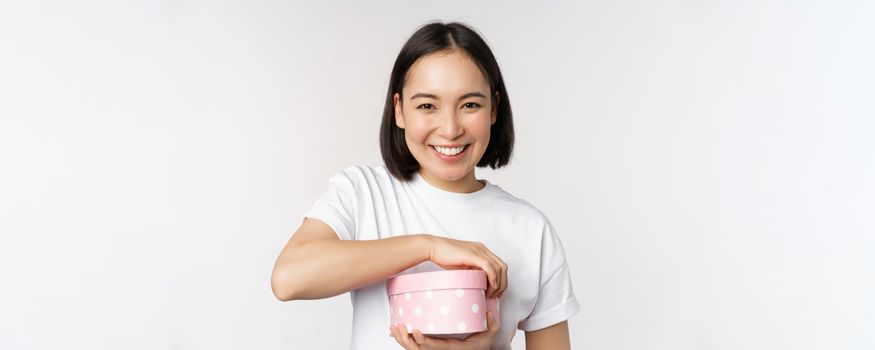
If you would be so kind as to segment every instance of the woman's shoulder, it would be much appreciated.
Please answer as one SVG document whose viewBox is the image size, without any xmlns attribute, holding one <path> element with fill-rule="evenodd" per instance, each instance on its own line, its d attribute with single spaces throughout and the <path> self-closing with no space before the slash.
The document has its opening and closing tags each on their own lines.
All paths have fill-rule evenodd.
<svg viewBox="0 0 875 350">
<path fill-rule="evenodd" d="M 494 196 L 495 204 L 500 207 L 500 210 L 505 211 L 517 218 L 524 218 L 533 221 L 540 222 L 545 224 L 550 223 L 545 213 L 529 201 L 527 200 L 512 194 L 503 188 L 490 182 L 490 183 L 495 189 L 496 196 Z"/>
<path fill-rule="evenodd" d="M 350 165 L 332 174 L 329 181 L 333 183 L 340 184 L 351 187 L 358 190 L 372 188 L 397 181 L 389 172 L 387 168 L 383 165 Z"/>
<path fill-rule="evenodd" d="M 353 180 L 363 181 L 371 179 L 388 180 L 393 178 L 389 172 L 385 165 L 370 165 L 358 164 L 356 165 L 351 165 L 337 172 L 334 176 L 341 175 Z"/>
</svg>

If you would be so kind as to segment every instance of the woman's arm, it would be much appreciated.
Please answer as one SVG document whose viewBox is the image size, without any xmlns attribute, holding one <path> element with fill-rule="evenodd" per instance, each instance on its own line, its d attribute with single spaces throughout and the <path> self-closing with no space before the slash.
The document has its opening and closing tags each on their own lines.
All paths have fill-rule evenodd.
<svg viewBox="0 0 875 350">
<path fill-rule="evenodd" d="M 570 340 L 567 321 L 562 322 L 540 330 L 529 332 L 525 332 L 526 348 L 528 350 L 559 350 L 570 349 Z"/>
<path fill-rule="evenodd" d="M 275 264 L 271 279 L 272 291 L 278 299 L 284 301 L 303 299 L 318 299 L 330 297 L 382 280 L 429 259 L 429 244 L 425 235 L 409 235 L 369 241 L 354 241 L 340 240 L 331 227 L 319 220 L 307 218 L 289 241 L 280 254 Z"/>
<path fill-rule="evenodd" d="M 339 239 L 331 227 L 319 220 L 307 218 L 281 252 L 274 267 L 271 279 L 272 291 L 278 299 L 284 301 L 300 299 L 319 299 L 333 296 L 380 281 L 425 261 L 431 261 L 444 268 L 463 266 L 479 268 L 486 272 L 489 283 L 488 297 L 500 297 L 507 286 L 507 265 L 481 243 L 457 240 L 424 234 L 414 234 L 374 240 L 355 241 Z"/>
</svg>

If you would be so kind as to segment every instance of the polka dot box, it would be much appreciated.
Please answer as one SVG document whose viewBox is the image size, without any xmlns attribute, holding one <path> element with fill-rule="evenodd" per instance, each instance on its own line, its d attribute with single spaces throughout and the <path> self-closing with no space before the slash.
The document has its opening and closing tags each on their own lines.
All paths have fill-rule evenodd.
<svg viewBox="0 0 875 350">
<path fill-rule="evenodd" d="M 487 284 L 485 271 L 479 270 L 446 270 L 400 275 L 390 278 L 387 282 L 390 310 L 390 321 L 392 325 L 404 324 L 411 333 L 415 328 L 430 336 L 441 337 L 464 338 L 473 333 L 487 330 L 486 311 L 492 311 L 494 319 L 499 319 L 498 299 L 485 300 L 485 291 Z"/>
</svg>

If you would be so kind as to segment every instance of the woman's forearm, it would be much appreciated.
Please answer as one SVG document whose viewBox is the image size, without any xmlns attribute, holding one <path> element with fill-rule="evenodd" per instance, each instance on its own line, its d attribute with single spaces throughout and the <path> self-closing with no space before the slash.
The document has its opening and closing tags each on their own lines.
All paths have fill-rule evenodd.
<svg viewBox="0 0 875 350">
<path fill-rule="evenodd" d="M 567 320 L 540 330 L 525 333 L 526 350 L 565 350 L 570 349 L 570 339 Z"/>
<path fill-rule="evenodd" d="M 290 247 L 290 251 L 278 260 L 273 276 L 274 290 L 280 300 L 317 299 L 330 297 L 380 281 L 429 259 L 430 251 L 429 236 L 424 234 L 415 234 L 375 240 L 358 241 L 331 239 L 314 240 Z"/>
</svg>

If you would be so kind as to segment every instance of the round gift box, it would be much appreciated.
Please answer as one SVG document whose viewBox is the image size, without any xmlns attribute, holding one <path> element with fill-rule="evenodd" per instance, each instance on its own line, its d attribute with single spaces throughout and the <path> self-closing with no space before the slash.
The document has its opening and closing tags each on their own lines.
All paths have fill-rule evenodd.
<svg viewBox="0 0 875 350">
<path fill-rule="evenodd" d="M 487 330 L 486 312 L 490 310 L 496 320 L 499 316 L 497 299 L 485 300 L 485 290 L 487 286 L 486 273 L 481 270 L 446 270 L 399 275 L 387 281 L 390 310 L 390 321 L 392 325 L 405 325 L 409 333 L 416 329 L 429 336 L 463 338 L 473 333 Z"/>
</svg>

